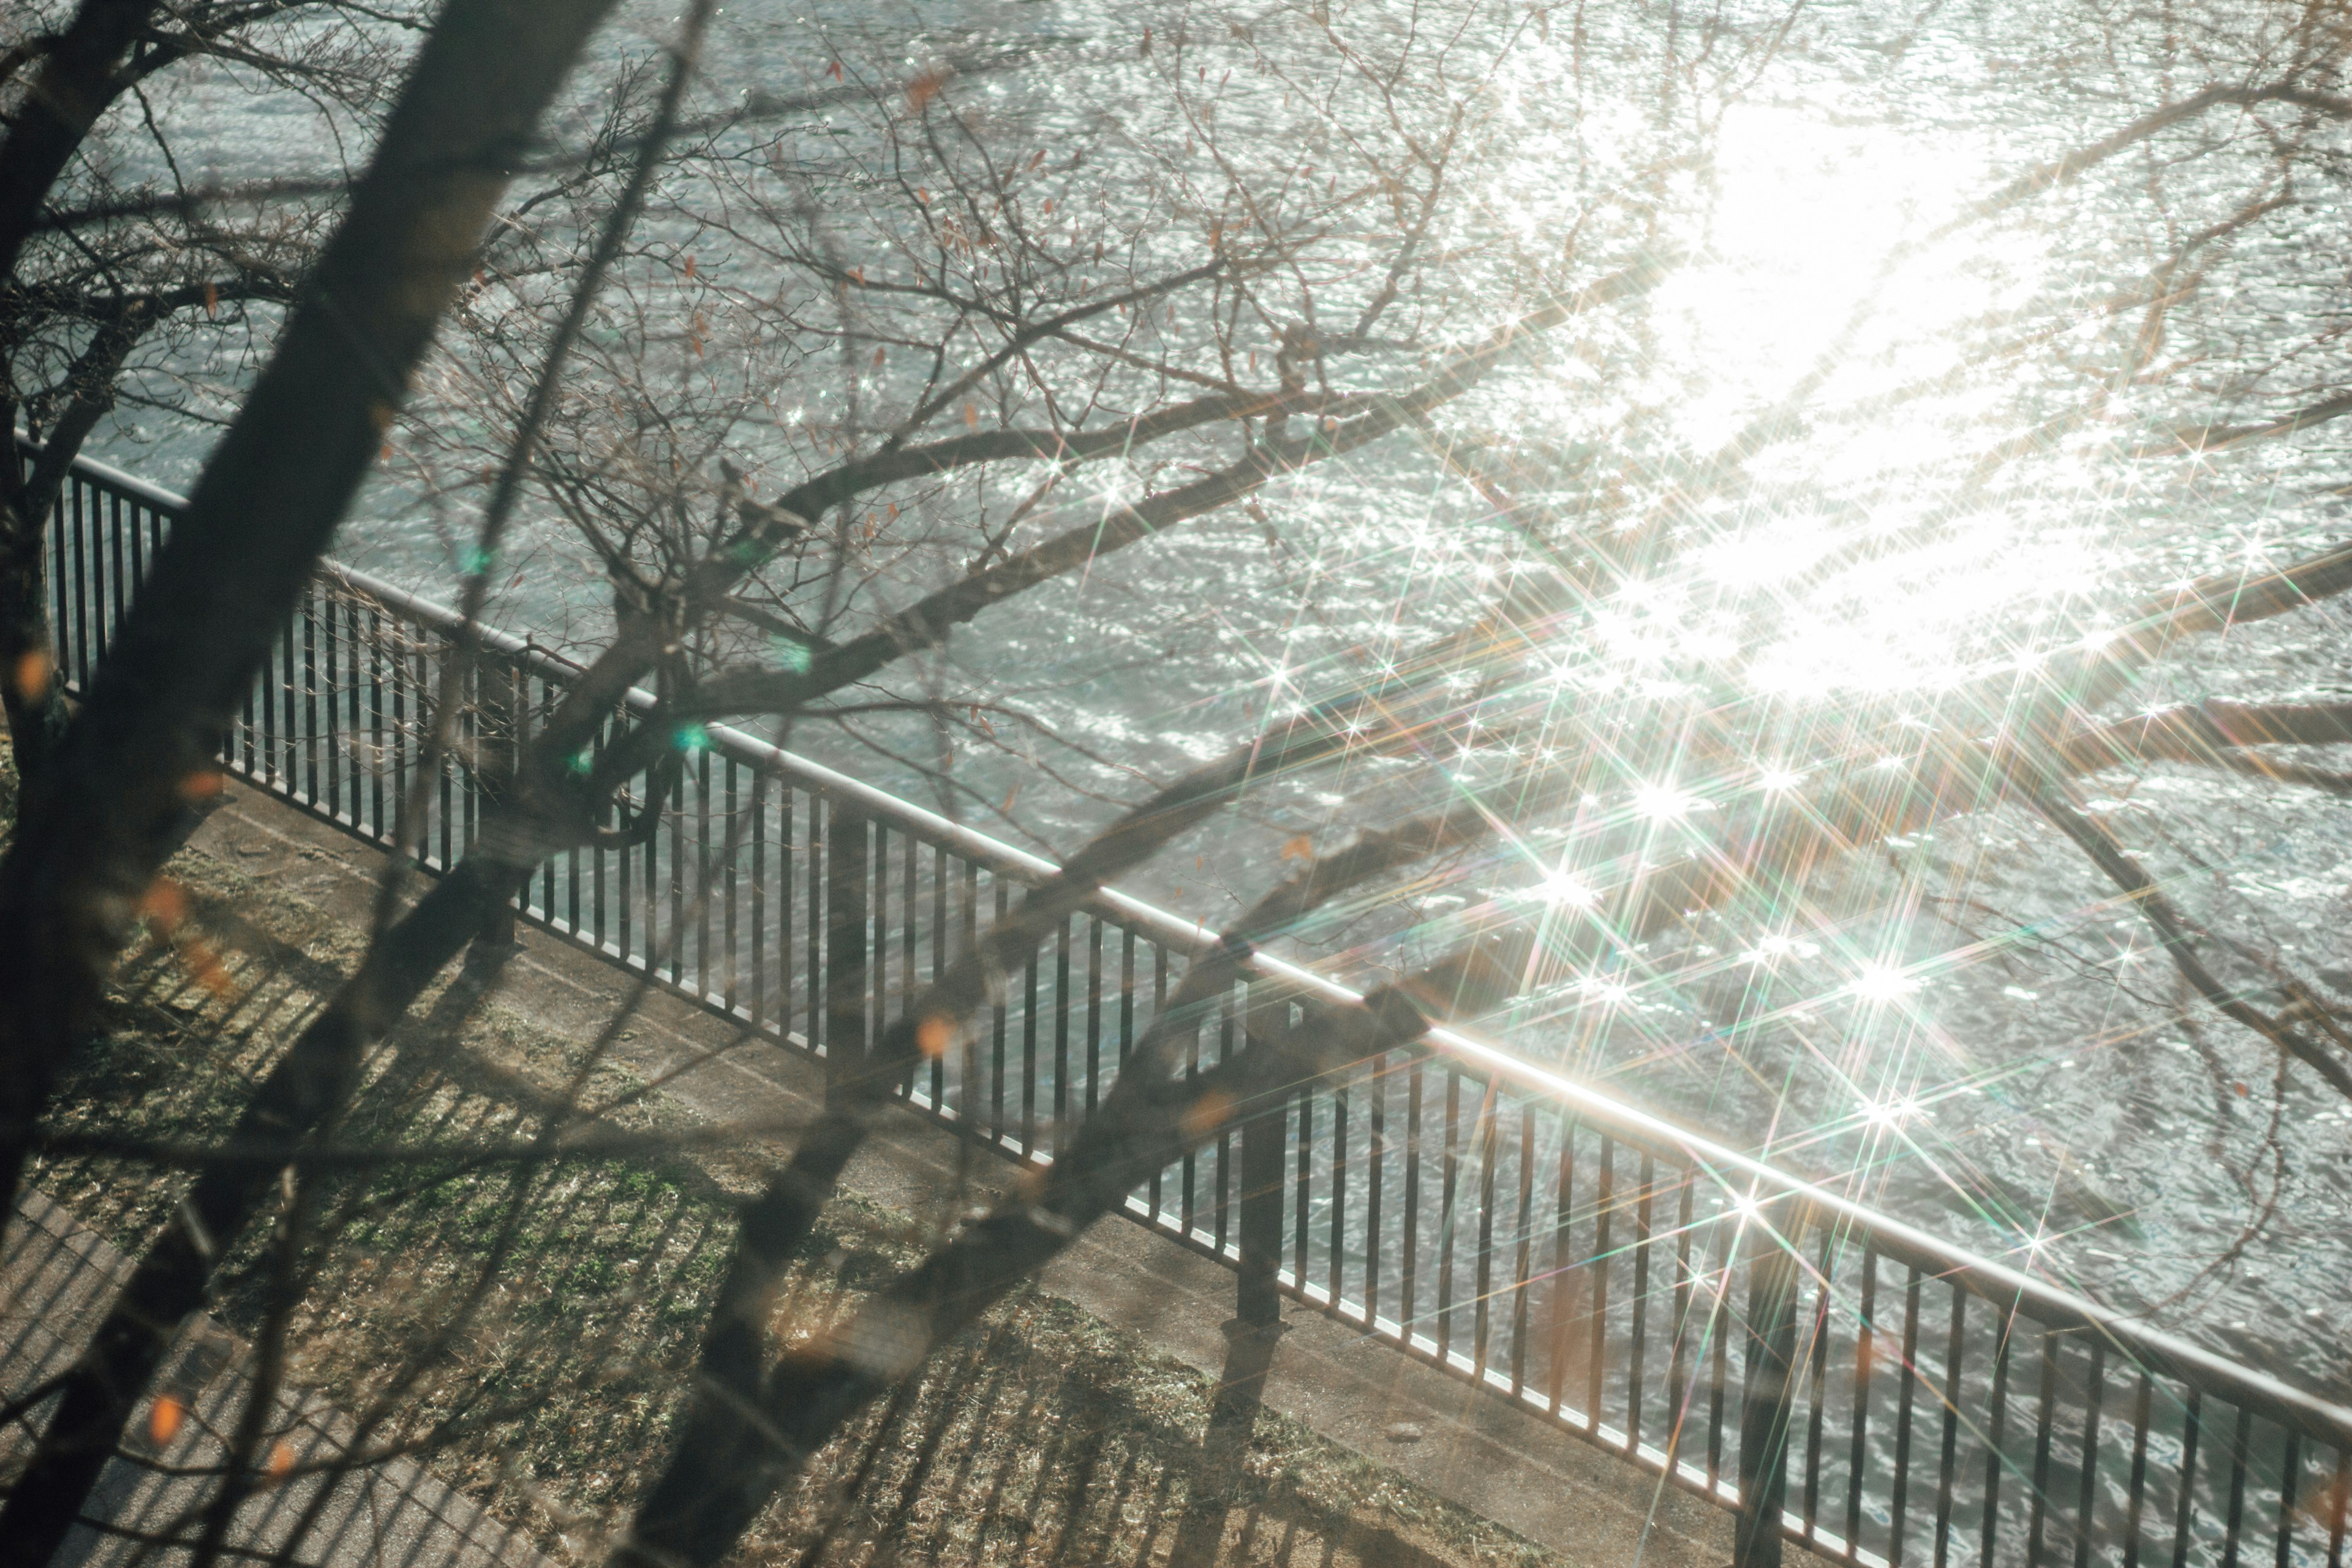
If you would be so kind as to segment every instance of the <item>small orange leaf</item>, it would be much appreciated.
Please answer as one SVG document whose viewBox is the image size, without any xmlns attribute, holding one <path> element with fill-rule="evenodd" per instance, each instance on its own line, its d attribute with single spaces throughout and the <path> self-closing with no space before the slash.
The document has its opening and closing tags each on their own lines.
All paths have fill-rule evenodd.
<svg viewBox="0 0 2352 1568">
<path fill-rule="evenodd" d="M 976 428 L 979 422 L 979 413 L 975 403 L 967 401 L 962 409 L 962 418 L 968 427 Z"/>
<path fill-rule="evenodd" d="M 691 279 L 696 276 L 697 268 L 697 263 L 694 256 L 689 254 L 684 258 L 684 274 L 687 279 Z"/>
<path fill-rule="evenodd" d="M 221 794 L 225 787 L 225 777 L 219 770 L 206 768 L 194 770 L 181 780 L 180 792 L 184 799 L 193 802 L 212 798 Z"/>
<path fill-rule="evenodd" d="M 29 704 L 40 701 L 47 696 L 53 671 L 51 660 L 47 651 L 36 648 L 19 657 L 14 673 L 14 681 L 20 700 Z"/>
<path fill-rule="evenodd" d="M 217 287 L 213 281 L 207 280 L 204 287 L 204 300 L 205 310 L 208 317 L 216 317 L 218 303 Z"/>
<path fill-rule="evenodd" d="M 152 1443 L 159 1447 L 169 1444 L 180 1429 L 185 1415 L 184 1407 L 178 1399 L 169 1394 L 157 1396 L 151 1407 L 148 1424 L 149 1436 Z"/>
<path fill-rule="evenodd" d="M 1181 1130 L 1188 1140 L 1200 1140 L 1217 1131 L 1229 1118 L 1234 1106 L 1234 1098 L 1221 1090 L 1212 1089 L 1205 1092 L 1182 1112 L 1180 1121 Z"/>
<path fill-rule="evenodd" d="M 871 366 L 874 370 L 878 370 L 884 367 L 886 361 L 886 349 L 877 346 L 872 358 Z"/>
<path fill-rule="evenodd" d="M 832 62 L 826 73 L 838 81 L 843 79 L 843 68 L 840 61 L 836 59 Z"/>
<path fill-rule="evenodd" d="M 1280 858 L 1285 860 L 1313 858 L 1313 848 L 1311 839 L 1307 835 L 1301 834 L 1294 837 L 1286 841 L 1280 851 Z"/>
<path fill-rule="evenodd" d="M 923 1019 L 917 1026 L 916 1040 L 919 1048 L 926 1058 L 936 1059 L 944 1057 L 952 1039 L 953 1030 L 950 1021 L 943 1016 L 933 1015 Z"/>
<path fill-rule="evenodd" d="M 294 1451 L 287 1443 L 281 1441 L 273 1445 L 267 1464 L 267 1476 L 272 1483 L 282 1481 L 292 1470 L 296 1462 Z"/>
<path fill-rule="evenodd" d="M 937 96 L 947 79 L 947 73 L 942 70 L 933 70 L 918 76 L 908 83 L 905 89 L 910 110 L 919 112 Z"/>
<path fill-rule="evenodd" d="M 152 922 L 159 930 L 167 934 L 173 931 L 185 917 L 185 900 L 182 889 L 172 880 L 158 878 L 147 889 L 139 901 L 136 911 L 139 916 Z"/>
<path fill-rule="evenodd" d="M 197 983 L 217 995 L 226 995 L 232 988 L 231 977 L 216 953 L 203 942 L 191 942 L 182 949 L 179 955 L 182 964 Z"/>
</svg>

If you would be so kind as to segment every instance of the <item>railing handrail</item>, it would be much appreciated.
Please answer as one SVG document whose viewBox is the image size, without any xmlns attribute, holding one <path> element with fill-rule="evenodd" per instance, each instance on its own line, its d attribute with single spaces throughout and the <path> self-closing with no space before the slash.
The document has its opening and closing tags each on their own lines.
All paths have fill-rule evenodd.
<svg viewBox="0 0 2352 1568">
<path fill-rule="evenodd" d="M 1433 1026 L 1421 1044 L 1454 1066 L 1551 1103 L 1632 1145 L 1707 1172 L 1758 1224 L 1775 1209 L 1800 1215 L 1805 1225 L 1846 1230 L 1884 1255 L 2057 1329 L 2095 1333 L 2144 1365 L 2338 1449 L 2352 1450 L 2352 1411 L 2084 1297 L 1989 1258 L 1653 1112 L 1648 1112 L 1458 1028 Z M 1057 864 L 730 726 L 713 725 L 713 745 L 841 801 L 854 802 L 884 825 L 1016 879 L 1034 883 L 1058 873 Z M 1100 914 L 1180 953 L 1194 957 L 1219 941 L 1217 931 L 1108 886 L 1090 900 Z M 358 569 L 326 560 L 320 570 L 349 589 L 444 634 L 459 635 L 466 626 L 458 612 Z M 1248 973 L 1334 1005 L 1360 1002 L 1364 994 L 1297 963 L 1256 952 L 1245 961 Z M 523 637 L 479 625 L 480 644 L 554 680 L 567 680 L 583 668 Z M 77 457 L 73 470 L 165 512 L 182 511 L 185 499 L 93 458 Z M 654 694 L 633 688 L 628 705 L 641 713 L 656 705 Z M 19 430 L 20 447 L 39 449 Z"/>
</svg>

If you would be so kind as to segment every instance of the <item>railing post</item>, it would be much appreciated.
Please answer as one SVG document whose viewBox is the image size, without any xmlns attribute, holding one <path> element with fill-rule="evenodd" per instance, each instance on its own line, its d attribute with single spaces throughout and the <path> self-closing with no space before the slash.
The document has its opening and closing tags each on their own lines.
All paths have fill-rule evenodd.
<svg viewBox="0 0 2352 1568">
<path fill-rule="evenodd" d="M 473 770 L 474 786 L 478 805 L 476 820 L 478 832 L 509 794 L 520 753 L 519 724 L 522 708 L 519 689 L 525 678 L 520 667 L 501 658 L 485 657 L 476 662 L 474 679 L 477 693 L 476 754 Z M 515 943 L 515 900 L 509 900 L 486 917 L 476 938 L 492 949 Z"/>
<path fill-rule="evenodd" d="M 1244 1121 L 1241 1132 L 1241 1191 L 1238 1219 L 1240 1251 L 1237 1290 L 1237 1320 L 1244 1328 L 1263 1329 L 1279 1325 L 1281 1314 L 1277 1283 L 1282 1242 L 1286 1101 L 1280 1101 Z"/>
<path fill-rule="evenodd" d="M 828 1104 L 838 1104 L 847 1075 L 863 1061 L 867 1048 L 868 821 L 861 808 L 835 800 L 825 801 L 825 953 L 823 1013 Z"/>
<path fill-rule="evenodd" d="M 1733 1568 L 1780 1568 L 1782 1553 L 1781 1521 L 1787 1494 L 1787 1449 L 1794 1403 L 1796 1344 L 1796 1304 L 1800 1278 L 1793 1226 L 1784 1237 L 1770 1234 L 1760 1217 L 1752 1238 L 1759 1250 L 1750 1268 L 1746 1364 L 1737 1467 L 1740 1502 L 1735 1527 Z"/>
<path fill-rule="evenodd" d="M 1242 1124 L 1238 1215 L 1239 1258 L 1235 1328 L 1245 1331 L 1276 1331 L 1282 1325 L 1278 1286 L 1286 1170 L 1286 1150 L 1289 1097 L 1276 1094 L 1266 1107 L 1247 1116 Z M 1246 1048 L 1263 1048 L 1286 1025 L 1289 1004 L 1286 998 L 1266 999 L 1262 984 L 1251 986 L 1243 1025 Z"/>
</svg>

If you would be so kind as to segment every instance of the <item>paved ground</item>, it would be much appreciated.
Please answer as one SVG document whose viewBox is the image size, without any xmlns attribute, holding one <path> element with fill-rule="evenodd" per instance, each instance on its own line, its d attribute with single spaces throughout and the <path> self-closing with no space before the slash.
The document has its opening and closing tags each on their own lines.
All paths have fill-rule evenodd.
<svg viewBox="0 0 2352 1568">
<path fill-rule="evenodd" d="M 1659 1484 L 1534 1416 L 1513 1410 L 1307 1308 L 1296 1308 L 1274 1352 L 1264 1401 L 1443 1497 L 1585 1563 L 1717 1568 L 1730 1558 L 1730 1516 Z M 1102 1223 L 1045 1276 L 1046 1289 L 1213 1376 L 1227 1369 L 1234 1278 L 1225 1269 L 1134 1225 Z M 200 830 L 194 845 L 341 919 L 364 920 L 378 857 L 363 845 L 241 784 Z M 819 1087 L 814 1064 L 777 1047 L 742 1046 L 677 1078 L 667 1092 L 712 1120 L 780 1120 L 807 1111 Z M 501 1003 L 556 1031 L 575 1036 L 601 1026 L 618 994 L 614 970 L 554 938 L 528 931 L 499 991 Z M 957 1141 L 911 1112 L 873 1142 L 847 1173 L 849 1189 L 906 1212 L 920 1212 L 953 1178 Z M 679 998 L 656 994 L 622 1047 L 625 1065 L 646 1077 L 661 1076 L 735 1039 L 728 1024 Z M 1419 1430 L 1417 1441 L 1393 1440 L 1400 1425 Z M 1814 1561 L 1791 1546 L 1791 1563 Z"/>
<path fill-rule="evenodd" d="M 278 1403 L 268 1461 L 278 1480 L 248 1500 L 225 1538 L 233 1562 L 280 1549 L 310 1514 L 299 1559 L 341 1568 L 540 1568 L 544 1562 L 530 1543 L 404 1458 L 352 1466 L 352 1424 L 320 1401 L 289 1396 Z M 209 1496 L 242 1408 L 247 1348 L 211 1319 L 203 1317 L 184 1330 L 157 1384 L 185 1412 L 172 1432 L 150 1420 L 136 1452 L 110 1461 L 88 1515 L 109 1521 L 105 1530 L 77 1526 L 52 1562 L 52 1568 L 171 1568 L 190 1559 L 188 1551 L 148 1551 L 143 1537 L 189 1529 Z M 0 1251 L 0 1400 L 22 1399 L 70 1365 L 131 1266 L 129 1258 L 36 1192 L 26 1198 Z M 24 1458 L 26 1427 L 13 1425 L 0 1434 L 0 1468 Z"/>
</svg>

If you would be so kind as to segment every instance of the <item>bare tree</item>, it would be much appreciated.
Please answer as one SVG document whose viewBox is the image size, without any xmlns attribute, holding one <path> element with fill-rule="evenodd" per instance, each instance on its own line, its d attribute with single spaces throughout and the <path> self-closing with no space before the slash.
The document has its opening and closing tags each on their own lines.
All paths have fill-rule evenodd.
<svg viewBox="0 0 2352 1568">
<path fill-rule="evenodd" d="M 496 156 L 530 126 L 597 10 L 550 22 L 509 122 L 441 148 L 467 11 L 442 21 L 345 220 L 47 779 L 35 775 L 0 886 L 0 977 L 37 1004 L 0 1026 L 20 1163 L 48 1082 L 96 1012 L 100 983 L 279 603 L 313 566 L 405 390 L 341 366 L 317 299 L 390 298 L 414 275 L 436 282 L 386 329 L 398 364 L 429 377 L 401 443 L 443 507 L 478 510 L 463 549 L 469 628 L 520 570 L 561 579 L 579 677 L 505 760 L 496 806 L 460 860 L 414 899 L 396 857 L 364 954 L 265 1061 L 217 1150 L 174 1150 L 195 1179 L 73 1373 L 0 1522 L 36 1558 L 59 1540 L 225 1259 L 274 1218 L 259 1377 L 198 1542 L 212 1554 L 255 1479 L 305 1265 L 331 1232 L 319 1183 L 380 1047 L 553 856 L 652 833 L 710 723 L 831 724 L 904 760 L 956 731 L 1050 721 L 961 680 L 944 655 L 958 638 L 1150 546 L 1179 552 L 1208 519 L 1301 509 L 1332 471 L 1441 486 L 1492 561 L 1380 645 L 1344 648 L 1270 711 L 1118 812 L 860 1051 L 828 1058 L 828 1100 L 740 1205 L 669 1453 L 617 1548 L 631 1562 L 719 1562 L 820 1448 L 1150 1175 L 1276 1101 L 1517 1000 L 1523 1021 L 1585 1026 L 1611 974 L 1693 987 L 1836 905 L 1824 882 L 1959 818 L 2015 819 L 2105 883 L 2204 1011 L 2351 1097 L 2342 1006 L 2280 950 L 2200 915 L 2082 780 L 2173 767 L 2339 795 L 2344 775 L 2280 751 L 2347 742 L 2352 710 L 2314 693 L 2150 700 L 2213 634 L 2325 620 L 2352 558 L 2325 541 L 2200 573 L 2101 582 L 2103 630 L 1979 649 L 1922 715 L 1840 687 L 1756 697 L 1753 678 L 1846 581 L 1980 524 L 1984 498 L 2089 435 L 2205 483 L 2225 458 L 2317 430 L 2346 409 L 2331 318 L 2298 338 L 2252 333 L 2221 300 L 2260 236 L 2340 176 L 2342 37 L 2319 9 L 2241 37 L 2224 18 L 2100 96 L 2106 121 L 1892 249 L 1822 354 L 1701 439 L 1629 392 L 1670 321 L 1658 298 L 1709 260 L 1709 165 L 1726 114 L 1794 43 L 1788 16 L 1669 33 L 1646 142 L 1574 178 L 1523 226 L 1486 223 L 1491 191 L 1465 173 L 1545 155 L 1510 103 L 1521 61 L 1561 19 L 1475 10 L 1445 21 L 1323 7 L 1249 19 L 1186 13 L 1087 62 L 1150 85 L 1133 113 L 1006 112 L 955 69 L 859 69 L 856 49 L 707 116 L 687 102 L 706 11 L 689 17 L 673 59 L 614 96 L 618 182 L 549 180 L 490 226 L 502 180 L 386 174 Z M 1105 885 L 1168 858 L 1181 835 L 1346 771 L 1348 847 L 1275 860 L 1049 1170 L 841 1313 L 787 1300 L 793 1263 L 899 1084 L 962 1038 L 997 985 Z M 2111 178 L 2148 210 L 2146 275 L 2085 302 L 2070 277 L 1974 323 L 1964 363 L 1842 402 L 1844 358 L 1917 263 Z M 1685 575 L 1728 558 L 1789 451 L 1913 403 L 2019 382 L 2045 374 L 1941 464 L 1939 500 L 1886 523 L 1857 499 L 1771 593 L 1701 604 Z M 1392 977 L 1348 1007 L 1262 991 L 1239 1052 L 1197 1074 L 1173 1055 L 1188 1022 L 1244 978 L 1254 946 L 1342 931 Z M 523 1195 L 547 1167 L 584 1149 L 635 1152 L 588 1092 L 642 984 L 523 1131 L 472 1147 Z M 485 1308 L 507 1254 L 494 1247 L 395 1381 L 376 1424 Z M 438 758 L 457 750 L 472 642 L 460 639 L 424 728 Z M 338 439 L 264 483 L 261 447 L 318 415 L 324 395 Z M 1303 143 L 1253 120 L 1276 95 L 1308 106 Z M 1547 90 L 1570 91 L 1596 44 L 1581 23 Z M 1528 410 L 1566 403 L 1590 439 L 1554 441 Z M 1475 894 L 1433 916 L 1424 895 L 1439 876 Z M 428 361 L 431 322 L 454 302 L 462 330 Z M 228 538 L 227 508 L 268 525 Z"/>
</svg>

